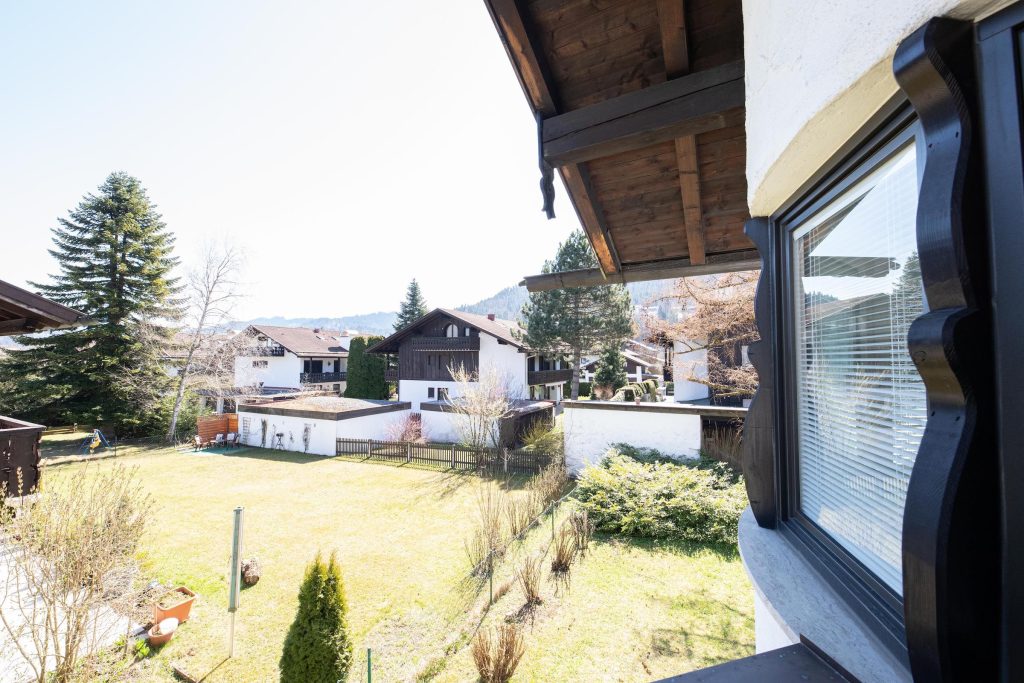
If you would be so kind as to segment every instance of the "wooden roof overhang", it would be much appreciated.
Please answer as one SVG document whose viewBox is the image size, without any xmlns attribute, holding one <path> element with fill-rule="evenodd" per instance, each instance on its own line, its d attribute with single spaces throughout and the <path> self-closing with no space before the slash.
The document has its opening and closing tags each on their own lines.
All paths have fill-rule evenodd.
<svg viewBox="0 0 1024 683">
<path fill-rule="evenodd" d="M 748 215 L 746 196 L 743 34 L 741 0 L 485 0 L 538 124 L 538 143 L 545 208 L 552 216 L 552 170 L 558 170 L 599 261 L 599 270 L 527 277 L 525 283 L 531 290 L 743 270 L 760 267 L 753 244 L 742 231 Z"/>
<path fill-rule="evenodd" d="M 77 310 L 72 309 L 16 286 L 0 280 L 0 336 L 26 334 L 44 330 L 70 327 L 85 324 L 85 315 Z"/>
</svg>

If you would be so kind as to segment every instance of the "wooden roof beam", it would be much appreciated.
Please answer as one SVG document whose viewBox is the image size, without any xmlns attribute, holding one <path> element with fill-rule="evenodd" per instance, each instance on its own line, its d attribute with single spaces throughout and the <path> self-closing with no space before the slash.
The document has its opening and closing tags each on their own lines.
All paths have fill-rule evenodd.
<svg viewBox="0 0 1024 683">
<path fill-rule="evenodd" d="M 743 62 L 739 61 L 685 76 L 544 120 L 542 135 L 544 158 L 556 167 L 587 161 L 693 134 L 719 129 L 726 126 L 726 113 L 744 106 Z"/>
<path fill-rule="evenodd" d="M 531 40 L 531 33 L 515 0 L 485 0 L 490 14 L 513 65 L 521 85 L 534 110 L 545 116 L 555 115 L 559 109 L 547 66 L 542 56 Z"/>
<path fill-rule="evenodd" d="M 692 264 L 704 264 L 706 257 L 702 205 L 701 200 L 699 161 L 695 134 L 675 139 L 675 149 L 679 173 L 679 180 L 689 257 Z M 690 69 L 684 0 L 658 0 L 657 7 L 666 73 L 668 80 L 683 77 Z"/>
<path fill-rule="evenodd" d="M 559 169 L 580 221 L 586 231 L 602 269 L 605 273 L 615 273 L 621 270 L 622 265 L 611 238 L 603 212 L 594 195 L 588 171 L 585 165 L 570 164 Z"/>
<path fill-rule="evenodd" d="M 708 256 L 704 264 L 692 264 L 689 259 L 677 259 L 641 264 L 625 264 L 619 273 L 605 276 L 600 269 L 590 269 L 526 276 L 520 284 L 527 287 L 528 291 L 533 292 L 567 288 L 597 286 L 611 284 L 698 276 L 741 271 L 756 270 L 761 267 L 761 259 L 756 249 L 732 253 Z"/>
</svg>

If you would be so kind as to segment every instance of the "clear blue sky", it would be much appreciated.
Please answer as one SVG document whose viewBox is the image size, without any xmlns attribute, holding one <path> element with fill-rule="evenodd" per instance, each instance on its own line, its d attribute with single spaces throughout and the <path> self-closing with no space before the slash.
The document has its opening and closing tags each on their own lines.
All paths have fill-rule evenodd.
<svg viewBox="0 0 1024 683">
<path fill-rule="evenodd" d="M 540 212 L 534 121 L 482 0 L 355 2 L 9 2 L 0 7 L 0 158 L 0 229 L 4 236 L 4 279 L 19 284 L 44 278 L 56 268 L 47 251 L 55 222 L 115 169 L 138 176 L 178 238 L 178 254 L 188 262 L 207 238 L 227 237 L 246 249 L 250 297 L 239 307 L 238 315 L 330 316 L 395 309 L 411 276 L 418 278 L 430 305 L 449 306 L 475 301 L 536 272 L 578 222 L 560 184 L 554 222 Z"/>
</svg>

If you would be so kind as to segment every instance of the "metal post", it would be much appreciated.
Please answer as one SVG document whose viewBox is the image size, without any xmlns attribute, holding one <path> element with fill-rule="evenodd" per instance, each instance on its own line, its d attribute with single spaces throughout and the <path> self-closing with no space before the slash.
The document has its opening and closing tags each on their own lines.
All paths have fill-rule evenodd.
<svg viewBox="0 0 1024 683">
<path fill-rule="evenodd" d="M 411 463 L 411 443 L 407 442 L 406 445 L 406 454 L 407 464 Z"/>
<path fill-rule="evenodd" d="M 239 602 L 240 581 L 243 528 L 243 516 L 244 508 L 240 506 L 234 509 L 234 520 L 231 561 L 231 576 L 229 584 L 228 609 L 230 615 L 229 638 L 229 658 L 233 657 L 234 647 L 235 616 Z"/>
<path fill-rule="evenodd" d="M 551 521 L 552 539 L 556 538 L 555 537 L 555 504 L 556 503 L 552 502 L 550 512 L 551 510 Z"/>
<path fill-rule="evenodd" d="M 367 683 L 372 683 L 372 649 L 367 647 Z"/>
<path fill-rule="evenodd" d="M 489 581 L 490 595 L 489 604 L 493 606 L 493 548 L 489 552 Z"/>
</svg>

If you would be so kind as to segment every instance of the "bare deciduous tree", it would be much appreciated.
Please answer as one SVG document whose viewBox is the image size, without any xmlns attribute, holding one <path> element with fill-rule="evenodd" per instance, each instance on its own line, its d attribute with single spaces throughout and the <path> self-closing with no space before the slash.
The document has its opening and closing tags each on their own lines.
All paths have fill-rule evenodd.
<svg viewBox="0 0 1024 683">
<path fill-rule="evenodd" d="M 457 418 L 454 422 L 461 444 L 479 450 L 491 446 L 497 448 L 501 446 L 501 422 L 513 414 L 516 400 L 521 398 L 521 393 L 511 375 L 490 366 L 477 373 L 467 370 L 463 364 L 447 368 L 457 386 L 455 396 L 445 399 L 448 405 Z"/>
<path fill-rule="evenodd" d="M 758 337 L 754 320 L 754 299 L 759 271 L 746 271 L 696 278 L 685 278 L 675 281 L 669 293 L 654 300 L 680 303 L 685 312 L 679 321 L 666 321 L 648 315 L 643 323 L 649 335 L 680 342 L 687 351 L 707 350 L 707 374 L 698 373 L 690 367 L 687 379 L 707 386 L 720 396 L 750 396 L 757 389 L 757 374 L 751 365 L 743 363 L 733 364 L 723 362 L 721 352 L 757 341 Z"/>
<path fill-rule="evenodd" d="M 185 358 L 178 375 L 175 397 L 167 438 L 173 441 L 177 428 L 177 424 L 186 390 L 194 376 L 204 376 L 208 382 L 211 376 L 218 376 L 224 367 L 224 359 L 220 349 L 215 348 L 214 336 L 218 328 L 228 320 L 232 307 L 241 297 L 239 276 L 243 265 L 243 254 L 230 243 L 208 243 L 204 248 L 201 260 L 188 273 L 186 289 L 189 297 L 189 311 L 187 315 L 188 342 L 185 351 Z"/>
<path fill-rule="evenodd" d="M 21 511 L 0 526 L 0 539 L 6 571 L 0 590 L 0 620 L 12 646 L 23 658 L 37 681 L 67 681 L 73 676 L 77 660 L 126 631 L 128 620 L 125 616 L 137 603 L 135 552 L 147 521 L 150 501 L 137 482 L 133 471 L 120 466 L 98 472 L 95 465 L 74 477 L 49 479 L 45 488 L 35 496 L 23 498 Z"/>
</svg>

